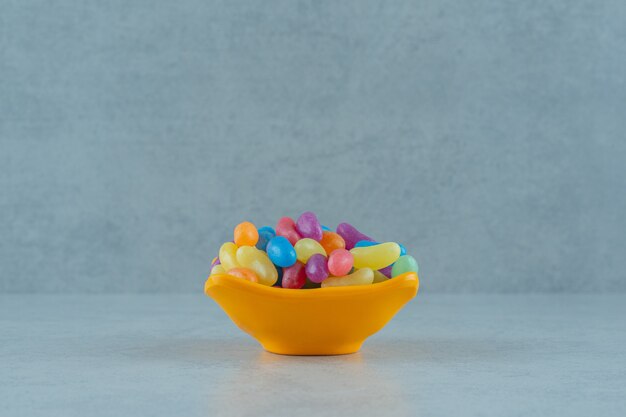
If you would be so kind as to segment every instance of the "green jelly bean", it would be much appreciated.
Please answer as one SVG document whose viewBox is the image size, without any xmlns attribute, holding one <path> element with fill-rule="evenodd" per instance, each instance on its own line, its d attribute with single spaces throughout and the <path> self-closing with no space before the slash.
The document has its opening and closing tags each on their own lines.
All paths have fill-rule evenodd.
<svg viewBox="0 0 626 417">
<path fill-rule="evenodd" d="M 392 271 L 392 277 L 395 277 L 407 272 L 413 272 L 417 273 L 419 269 L 417 261 L 412 256 L 408 255 L 404 255 L 399 257 L 397 261 L 393 264 Z"/>
</svg>

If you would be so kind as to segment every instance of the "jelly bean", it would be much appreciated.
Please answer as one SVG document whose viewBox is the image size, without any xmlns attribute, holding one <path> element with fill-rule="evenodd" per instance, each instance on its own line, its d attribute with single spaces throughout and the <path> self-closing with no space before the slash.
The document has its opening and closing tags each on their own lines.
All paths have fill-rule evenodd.
<svg viewBox="0 0 626 417">
<path fill-rule="evenodd" d="M 332 232 L 324 231 L 320 243 L 323 248 L 327 254 L 329 254 L 336 249 L 345 248 L 345 242 L 343 238 L 339 234 Z"/>
<path fill-rule="evenodd" d="M 373 283 L 377 283 L 382 282 L 389 280 L 389 277 L 386 276 L 382 273 L 380 271 L 374 270 L 373 272 L 374 276 Z"/>
<path fill-rule="evenodd" d="M 400 244 L 392 242 L 380 243 L 362 233 L 349 223 L 340 223 L 334 231 L 328 227 L 321 225 L 313 212 L 308 211 L 299 216 L 296 222 L 290 217 L 280 217 L 275 230 L 268 226 L 257 228 L 250 222 L 242 222 L 234 228 L 233 241 L 224 243 L 220 248 L 218 257 L 212 259 L 210 276 L 224 273 L 264 285 L 288 288 L 313 288 L 380 283 L 409 271 L 418 271 L 418 265 L 415 259 L 407 254 L 406 248 Z"/>
<path fill-rule="evenodd" d="M 273 228 L 268 226 L 265 226 L 258 229 L 259 238 L 256 247 L 261 250 L 266 250 L 267 243 L 277 235 Z"/>
<path fill-rule="evenodd" d="M 284 269 L 282 281 L 282 288 L 298 289 L 302 288 L 306 282 L 306 278 L 305 265 L 297 261 L 295 264 L 291 266 Z"/>
<path fill-rule="evenodd" d="M 311 256 L 308 260 L 305 267 L 306 277 L 311 281 L 315 283 L 320 283 L 326 279 L 329 275 L 329 271 L 327 265 L 327 260 L 325 256 L 318 253 Z"/>
<path fill-rule="evenodd" d="M 293 246 L 288 239 L 282 236 L 278 236 L 269 241 L 266 250 L 267 254 L 272 262 L 276 265 L 282 267 L 288 267 L 294 265 L 297 259 L 297 255 Z"/>
<path fill-rule="evenodd" d="M 346 276 L 336 277 L 330 277 L 323 281 L 321 285 L 322 288 L 331 287 L 346 286 L 363 285 L 372 284 L 374 279 L 374 275 L 373 271 L 369 268 L 363 268 L 357 270 L 351 274 Z"/>
<path fill-rule="evenodd" d="M 230 269 L 227 274 L 229 275 L 244 279 L 251 282 L 258 283 L 259 281 L 258 277 L 255 272 L 250 269 L 241 267 L 237 268 Z"/>
<path fill-rule="evenodd" d="M 411 255 L 405 255 L 400 257 L 394 264 L 392 270 L 392 277 L 395 277 L 404 273 L 411 271 L 417 273 L 419 269 L 418 263 Z"/>
<path fill-rule="evenodd" d="M 239 246 L 255 246 L 259 239 L 259 235 L 256 227 L 250 222 L 242 222 L 235 227 L 234 232 L 234 243 Z"/>
<path fill-rule="evenodd" d="M 377 245 L 380 243 L 378 242 L 362 240 L 358 242 L 357 242 L 354 247 L 365 247 Z M 398 244 L 400 247 L 400 256 L 405 255 L 407 254 L 406 249 L 402 244 Z"/>
<path fill-rule="evenodd" d="M 313 254 L 319 253 L 325 256 L 327 255 L 320 243 L 312 239 L 308 238 L 303 238 L 298 241 L 294 246 L 297 256 L 297 260 L 305 264 Z"/>
<path fill-rule="evenodd" d="M 353 246 L 356 247 L 367 247 L 377 245 L 380 243 L 378 242 L 367 240 L 360 240 Z"/>
<path fill-rule="evenodd" d="M 238 249 L 237 245 L 231 242 L 226 242 L 220 247 L 219 254 L 219 259 L 224 268 L 225 271 L 240 266 L 237 260 L 236 254 Z"/>
<path fill-rule="evenodd" d="M 346 249 L 352 249 L 357 242 L 364 240 L 373 241 L 373 239 L 368 236 L 361 233 L 354 227 L 348 223 L 342 223 L 337 226 L 336 232 L 341 235 L 344 240 L 346 245 Z"/>
<path fill-rule="evenodd" d="M 227 273 L 222 265 L 214 265 L 212 269 L 211 268 L 210 276 L 220 274 L 222 274 Z"/>
<path fill-rule="evenodd" d="M 282 236 L 288 239 L 291 244 L 295 245 L 297 241 L 301 239 L 301 237 L 297 231 L 295 223 L 290 217 L 282 217 L 278 222 L 276 229 L 276 236 Z"/>
<path fill-rule="evenodd" d="M 344 276 L 350 273 L 351 269 L 352 269 L 354 260 L 351 252 L 345 249 L 340 248 L 333 251 L 330 255 L 328 259 L 328 269 L 333 276 Z"/>
<path fill-rule="evenodd" d="M 254 271 L 258 277 L 260 284 L 270 286 L 274 285 L 278 278 L 278 273 L 274 265 L 269 258 L 266 253 L 251 246 L 241 246 L 236 253 L 236 259 L 240 266 L 248 268 Z"/>
<path fill-rule="evenodd" d="M 350 249 L 354 257 L 354 267 L 358 269 L 366 267 L 378 270 L 390 265 L 396 261 L 400 256 L 400 248 L 398 244 L 393 242 L 387 242 L 372 246 L 366 247 L 361 247 Z"/>
<path fill-rule="evenodd" d="M 380 274 L 381 273 L 388 278 L 391 278 L 393 264 L 379 270 Z"/>
<path fill-rule="evenodd" d="M 322 239 L 322 229 L 320 224 L 316 216 L 313 212 L 305 212 L 297 219 L 296 226 L 296 231 L 304 238 L 310 238 L 319 241 Z"/>
</svg>

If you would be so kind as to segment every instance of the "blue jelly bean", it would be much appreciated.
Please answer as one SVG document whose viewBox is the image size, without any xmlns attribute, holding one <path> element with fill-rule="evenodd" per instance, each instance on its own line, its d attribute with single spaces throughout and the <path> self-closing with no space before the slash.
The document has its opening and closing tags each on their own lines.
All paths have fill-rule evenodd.
<svg viewBox="0 0 626 417">
<path fill-rule="evenodd" d="M 400 255 L 401 256 L 406 255 L 407 252 L 405 247 L 401 244 L 398 243 L 398 246 L 399 244 L 401 250 Z"/>
<path fill-rule="evenodd" d="M 277 236 L 270 240 L 267 245 L 266 250 L 267 254 L 272 262 L 279 267 L 289 267 L 295 264 L 297 259 L 297 255 L 293 245 L 289 241 L 288 239 L 282 236 Z"/>
<path fill-rule="evenodd" d="M 323 231 L 332 231 L 332 229 L 326 226 L 322 225 L 321 226 Z"/>
<path fill-rule="evenodd" d="M 359 241 L 353 246 L 356 247 L 367 247 L 377 245 L 379 244 L 379 242 L 363 240 Z"/>
<path fill-rule="evenodd" d="M 268 242 L 276 236 L 276 234 L 273 228 L 269 226 L 265 226 L 258 229 L 259 238 L 255 248 L 265 251 Z"/>
</svg>

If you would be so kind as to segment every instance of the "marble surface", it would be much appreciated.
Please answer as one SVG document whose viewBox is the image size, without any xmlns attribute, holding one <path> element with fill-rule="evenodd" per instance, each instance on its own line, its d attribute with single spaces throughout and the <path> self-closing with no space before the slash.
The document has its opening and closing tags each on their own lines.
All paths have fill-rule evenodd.
<svg viewBox="0 0 626 417">
<path fill-rule="evenodd" d="M 104 295 L 78 296 L 38 295 L 0 295 L 0 416 L 105 416 L 124 415 L 169 416 L 260 415 L 285 416 L 334 415 L 513 416 L 520 415 L 626 416 L 626 295 L 441 295 L 420 293 L 387 327 L 367 341 L 359 354 L 333 357 L 283 357 L 265 352 L 250 338 L 238 330 L 212 301 L 200 295 Z"/>
</svg>

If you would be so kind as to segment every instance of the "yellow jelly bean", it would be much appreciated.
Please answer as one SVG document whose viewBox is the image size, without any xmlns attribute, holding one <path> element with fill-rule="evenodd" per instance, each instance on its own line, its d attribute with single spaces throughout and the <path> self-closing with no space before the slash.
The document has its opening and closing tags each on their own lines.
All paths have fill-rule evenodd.
<svg viewBox="0 0 626 417">
<path fill-rule="evenodd" d="M 316 254 L 320 254 L 324 256 L 328 256 L 320 243 L 310 238 L 304 238 L 299 240 L 298 240 L 294 246 L 297 256 L 297 260 L 305 264 L 312 255 Z"/>
<path fill-rule="evenodd" d="M 211 269 L 210 276 L 219 274 L 223 274 L 227 272 L 225 271 L 224 267 L 220 264 L 218 265 L 216 265 Z"/>
<path fill-rule="evenodd" d="M 360 247 L 356 247 L 350 250 L 354 258 L 354 267 L 358 269 L 363 268 L 370 268 L 374 270 L 378 270 L 387 267 L 396 261 L 400 256 L 401 249 L 398 243 L 390 242 L 370 246 Z"/>
<path fill-rule="evenodd" d="M 362 268 L 348 275 L 340 277 L 330 277 L 323 281 L 321 285 L 322 288 L 328 287 L 347 286 L 365 285 L 372 284 L 374 279 L 374 272 L 369 268 Z"/>
<path fill-rule="evenodd" d="M 236 257 L 236 253 L 238 248 L 233 242 L 225 242 L 220 248 L 219 252 L 219 256 L 220 262 L 224 269 L 226 271 L 240 266 L 238 262 Z"/>
<path fill-rule="evenodd" d="M 273 286 L 276 282 L 278 278 L 278 271 L 265 252 L 258 249 L 252 246 L 243 246 L 238 248 L 236 254 L 236 260 L 240 266 L 251 269 L 258 277 L 260 284 L 269 286 Z"/>
<path fill-rule="evenodd" d="M 389 278 L 377 270 L 374 270 L 373 272 L 374 276 L 373 283 L 376 283 L 383 282 L 389 279 Z"/>
</svg>

